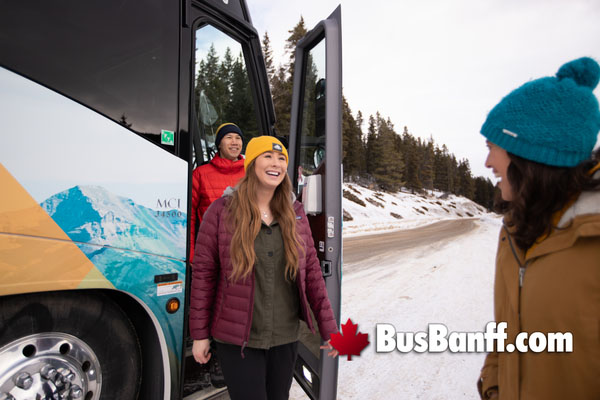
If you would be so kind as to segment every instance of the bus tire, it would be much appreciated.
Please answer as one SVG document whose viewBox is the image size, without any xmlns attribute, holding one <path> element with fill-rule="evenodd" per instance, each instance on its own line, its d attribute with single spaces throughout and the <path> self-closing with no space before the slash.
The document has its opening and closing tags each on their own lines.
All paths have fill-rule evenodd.
<svg viewBox="0 0 600 400">
<path fill-rule="evenodd" d="M 141 377 L 141 353 L 138 338 L 134 328 L 127 316 L 118 305 L 100 291 L 88 290 L 50 292 L 0 297 L 0 396 L 36 398 L 39 393 L 41 399 L 49 395 L 69 393 L 68 399 L 102 400 L 115 399 L 129 400 L 137 398 Z"/>
</svg>

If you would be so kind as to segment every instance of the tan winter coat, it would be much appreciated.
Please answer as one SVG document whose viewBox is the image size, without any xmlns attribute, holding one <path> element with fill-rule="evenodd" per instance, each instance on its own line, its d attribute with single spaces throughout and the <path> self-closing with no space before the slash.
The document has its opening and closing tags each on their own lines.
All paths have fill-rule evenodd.
<svg viewBox="0 0 600 400">
<path fill-rule="evenodd" d="M 508 235 L 506 228 L 501 229 L 497 256 L 494 293 L 496 322 L 507 321 L 508 343 L 514 343 L 518 332 L 543 332 L 573 332 L 573 353 L 528 352 L 524 353 L 493 352 L 488 355 L 481 373 L 482 392 L 497 385 L 500 400 L 531 400 L 600 399 L 600 192 L 584 192 L 563 215 L 557 227 L 546 239 L 532 247 L 527 253 L 521 252 Z M 525 267 L 520 288 L 520 265 Z"/>
</svg>

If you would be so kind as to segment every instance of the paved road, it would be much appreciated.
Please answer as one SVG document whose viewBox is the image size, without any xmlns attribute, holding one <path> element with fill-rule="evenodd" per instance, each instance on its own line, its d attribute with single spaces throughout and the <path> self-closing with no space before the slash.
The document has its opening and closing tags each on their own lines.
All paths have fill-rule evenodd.
<svg viewBox="0 0 600 400">
<path fill-rule="evenodd" d="M 407 230 L 346 238 L 343 241 L 343 255 L 344 267 L 350 264 L 355 264 L 373 257 L 379 256 L 389 252 L 403 250 L 425 245 L 460 235 L 468 232 L 476 227 L 475 219 L 459 219 L 436 222 L 430 225 Z M 350 271 L 344 268 L 345 273 Z"/>
</svg>

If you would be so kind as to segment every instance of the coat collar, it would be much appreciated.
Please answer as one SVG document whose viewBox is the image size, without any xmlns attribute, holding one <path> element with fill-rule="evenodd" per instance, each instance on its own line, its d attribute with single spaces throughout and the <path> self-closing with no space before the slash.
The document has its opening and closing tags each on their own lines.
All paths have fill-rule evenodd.
<svg viewBox="0 0 600 400">
<path fill-rule="evenodd" d="M 570 222 L 579 216 L 594 214 L 600 214 L 600 191 L 589 191 L 581 193 L 574 203 L 563 212 L 558 222 L 557 227 L 560 228 L 564 228 L 568 226 Z M 596 179 L 600 178 L 600 162 L 591 172 L 593 172 Z"/>
<path fill-rule="evenodd" d="M 211 159 L 210 163 L 215 167 L 220 170 L 221 173 L 228 174 L 232 174 L 237 173 L 244 168 L 244 159 L 241 155 L 235 160 L 231 160 L 221 157 L 218 153 Z"/>
<path fill-rule="evenodd" d="M 571 247 L 579 238 L 588 237 L 600 237 L 600 191 L 584 192 L 578 197 L 562 215 L 556 227 L 550 235 L 540 242 L 536 243 L 533 247 L 528 250 L 525 257 L 526 261 L 530 259 Z"/>
</svg>

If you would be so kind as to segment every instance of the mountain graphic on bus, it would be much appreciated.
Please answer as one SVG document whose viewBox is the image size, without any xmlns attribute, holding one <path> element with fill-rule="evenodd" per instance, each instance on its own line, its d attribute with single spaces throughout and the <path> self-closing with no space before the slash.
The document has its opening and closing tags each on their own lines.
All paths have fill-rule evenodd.
<svg viewBox="0 0 600 400">
<path fill-rule="evenodd" d="M 186 248 L 186 214 L 177 210 L 170 210 L 164 213 L 137 204 L 131 199 L 114 194 L 99 186 L 75 186 L 50 197 L 40 204 L 41 206 L 73 241 L 77 242 L 147 253 L 184 260 Z M 85 246 L 88 257 L 92 256 L 89 251 L 99 251 L 98 246 Z M 168 213 L 167 217 L 160 216 Z"/>
</svg>

